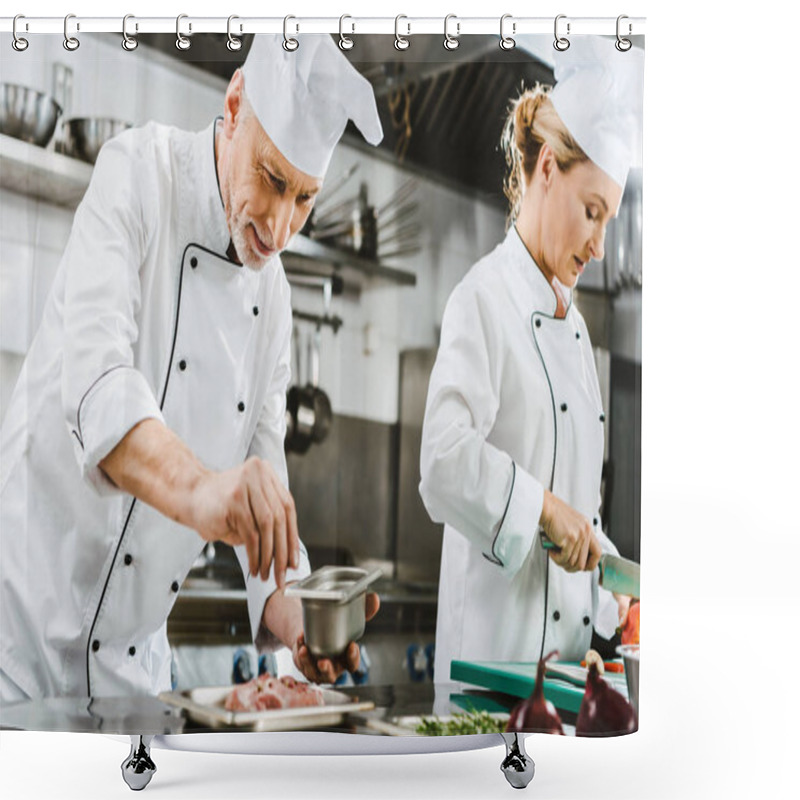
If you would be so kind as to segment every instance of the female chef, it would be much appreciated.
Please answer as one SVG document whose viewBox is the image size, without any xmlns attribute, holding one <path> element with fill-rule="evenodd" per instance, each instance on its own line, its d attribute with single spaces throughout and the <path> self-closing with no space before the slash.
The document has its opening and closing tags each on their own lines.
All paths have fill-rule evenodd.
<svg viewBox="0 0 800 800">
<path fill-rule="evenodd" d="M 435 681 L 449 681 L 452 659 L 533 661 L 555 648 L 563 659 L 582 659 L 596 631 L 601 638 L 611 639 L 628 604 L 599 587 L 596 567 L 602 553 L 617 551 L 600 526 L 599 505 L 605 419 L 588 330 L 571 294 L 591 260 L 602 260 L 605 228 L 618 209 L 633 153 L 641 96 L 641 51 L 617 52 L 610 41 L 586 36 L 556 56 L 556 87 L 527 90 L 511 107 L 502 138 L 510 170 L 505 189 L 511 203 L 511 225 L 503 242 L 474 266 L 452 292 L 444 312 L 440 345 L 430 382 L 422 434 L 420 494 L 433 521 L 445 523 L 436 636 Z M 543 549 L 542 530 L 561 551 Z"/>
</svg>

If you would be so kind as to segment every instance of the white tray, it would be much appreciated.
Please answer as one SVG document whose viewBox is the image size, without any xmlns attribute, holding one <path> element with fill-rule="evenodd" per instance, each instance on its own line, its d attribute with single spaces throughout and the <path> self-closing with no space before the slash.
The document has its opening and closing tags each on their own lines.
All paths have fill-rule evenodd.
<svg viewBox="0 0 800 800">
<path fill-rule="evenodd" d="M 302 730 L 311 728 L 336 726 L 341 723 L 348 712 L 371 710 L 375 704 L 371 701 L 358 701 L 343 693 L 329 689 L 320 689 L 325 704 L 318 706 L 246 712 L 242 711 L 229 711 L 224 708 L 226 698 L 235 686 L 201 687 L 181 692 L 168 692 L 158 695 L 161 701 L 185 710 L 193 721 L 212 728 L 232 728 L 244 731 L 268 732 Z"/>
</svg>

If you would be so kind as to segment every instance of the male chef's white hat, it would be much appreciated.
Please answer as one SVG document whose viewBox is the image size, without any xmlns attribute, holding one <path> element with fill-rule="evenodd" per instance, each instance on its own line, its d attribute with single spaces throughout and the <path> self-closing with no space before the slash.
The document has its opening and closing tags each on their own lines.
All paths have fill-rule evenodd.
<svg viewBox="0 0 800 800">
<path fill-rule="evenodd" d="M 568 49 L 554 54 L 556 84 L 550 95 L 554 107 L 570 133 L 590 159 L 613 179 L 620 187 L 624 188 L 629 168 L 638 161 L 642 120 L 643 76 L 643 50 L 633 46 L 626 52 L 617 51 L 614 40 L 591 35 L 573 36 Z"/>
<path fill-rule="evenodd" d="M 298 49 L 289 53 L 282 47 L 283 37 L 278 35 L 256 34 L 242 70 L 246 94 L 262 126 L 278 149 L 298 170 L 315 177 L 324 177 L 334 148 L 345 129 L 348 119 L 353 121 L 370 144 L 376 145 L 381 141 L 383 134 L 371 85 L 347 60 L 327 34 L 302 36 Z"/>
</svg>

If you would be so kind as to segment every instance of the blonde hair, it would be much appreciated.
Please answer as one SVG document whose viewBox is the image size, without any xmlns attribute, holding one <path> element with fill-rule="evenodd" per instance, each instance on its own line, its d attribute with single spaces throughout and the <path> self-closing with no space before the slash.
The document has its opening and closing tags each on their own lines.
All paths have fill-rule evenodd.
<svg viewBox="0 0 800 800">
<path fill-rule="evenodd" d="M 537 83 L 533 88 L 523 91 L 517 99 L 511 101 L 501 137 L 501 143 L 507 166 L 503 189 L 510 205 L 506 225 L 511 224 L 517 217 L 527 181 L 533 173 L 543 144 L 547 143 L 553 151 L 559 169 L 565 172 L 577 163 L 587 161 L 588 157 L 569 132 L 556 111 L 549 97 L 551 87 Z"/>
</svg>

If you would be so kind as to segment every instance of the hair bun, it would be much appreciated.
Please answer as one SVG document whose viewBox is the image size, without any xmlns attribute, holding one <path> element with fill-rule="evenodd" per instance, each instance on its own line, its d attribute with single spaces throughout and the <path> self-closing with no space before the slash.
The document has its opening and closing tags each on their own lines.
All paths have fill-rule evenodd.
<svg viewBox="0 0 800 800">
<path fill-rule="evenodd" d="M 534 88 L 526 91 L 516 101 L 514 116 L 515 143 L 520 151 L 524 153 L 527 149 L 526 145 L 532 138 L 534 118 L 547 97 L 547 93 L 542 85 L 538 85 Z"/>
<path fill-rule="evenodd" d="M 504 191 L 510 203 L 509 221 L 516 217 L 528 179 L 533 175 L 542 147 L 546 142 L 553 152 L 559 169 L 566 171 L 575 163 L 588 159 L 564 125 L 557 113 L 549 97 L 551 86 L 542 84 L 537 85 L 522 92 L 519 97 L 511 102 L 501 138 L 501 143 L 507 166 L 507 171 L 504 182 Z"/>
</svg>

